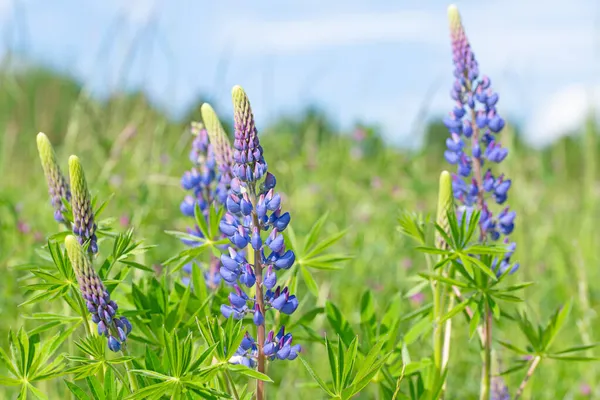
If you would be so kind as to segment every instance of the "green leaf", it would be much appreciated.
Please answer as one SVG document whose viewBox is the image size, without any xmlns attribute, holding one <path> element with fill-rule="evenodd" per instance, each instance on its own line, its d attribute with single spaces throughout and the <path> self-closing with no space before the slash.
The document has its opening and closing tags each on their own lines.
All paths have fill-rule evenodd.
<svg viewBox="0 0 600 400">
<path fill-rule="evenodd" d="M 227 368 L 232 371 L 245 376 L 255 379 L 267 382 L 273 382 L 271 378 L 267 375 L 259 372 L 255 370 L 239 364 L 227 364 Z"/>
<path fill-rule="evenodd" d="M 301 264 L 300 268 L 304 281 L 311 294 L 316 297 L 318 297 L 318 288 L 316 283 L 312 275 L 309 270 L 302 265 Z"/>
<path fill-rule="evenodd" d="M 328 356 L 328 358 L 332 379 L 334 386 L 334 392 L 339 393 L 340 388 L 339 383 L 341 372 L 338 368 L 338 364 L 336 356 L 329 340 L 325 336 L 325 344 Z"/>
<path fill-rule="evenodd" d="M 65 383 L 73 395 L 75 395 L 78 400 L 91 400 L 91 397 L 86 394 L 85 391 L 75 384 L 66 380 L 64 380 Z"/>
<path fill-rule="evenodd" d="M 323 381 L 302 356 L 297 357 L 299 358 L 302 363 L 305 367 L 307 371 L 323 391 L 329 395 L 330 397 L 334 397 L 335 395 L 334 394 L 327 386 Z"/>
<path fill-rule="evenodd" d="M 344 344 L 349 345 L 354 337 L 355 334 L 352 328 L 348 322 L 337 307 L 331 302 L 327 300 L 325 308 L 325 312 L 328 320 L 330 324 L 336 333 L 341 337 Z"/>
<path fill-rule="evenodd" d="M 171 381 L 166 381 L 168 382 L 163 382 L 153 385 L 142 388 L 134 393 L 128 396 L 125 400 L 139 400 L 151 398 L 156 399 L 165 394 L 175 383 Z"/>
<path fill-rule="evenodd" d="M 89 387 L 91 392 L 94 399 L 95 400 L 105 400 L 104 389 L 103 391 L 102 385 L 96 376 L 90 376 L 86 378 L 86 381 Z"/>
<path fill-rule="evenodd" d="M 311 249 L 316 243 L 320 234 L 322 228 L 329 215 L 329 212 L 327 212 L 319 218 L 313 225 L 310 230 L 305 240 L 304 245 L 303 252 L 304 254 L 308 253 Z"/>
<path fill-rule="evenodd" d="M 408 330 L 404 336 L 403 341 L 408 345 L 413 343 L 420 337 L 428 332 L 433 328 L 433 324 L 430 318 L 430 316 L 426 316 L 420 320 Z"/>
<path fill-rule="evenodd" d="M 471 298 L 468 298 L 463 301 L 455 306 L 446 314 L 441 318 L 440 323 L 441 324 L 461 312 L 465 310 L 467 306 L 471 303 Z"/>
<path fill-rule="evenodd" d="M 597 347 L 600 343 L 595 343 L 593 344 L 576 346 L 572 347 L 556 352 L 552 353 L 555 355 L 561 355 L 563 354 L 575 352 L 588 350 Z"/>
</svg>

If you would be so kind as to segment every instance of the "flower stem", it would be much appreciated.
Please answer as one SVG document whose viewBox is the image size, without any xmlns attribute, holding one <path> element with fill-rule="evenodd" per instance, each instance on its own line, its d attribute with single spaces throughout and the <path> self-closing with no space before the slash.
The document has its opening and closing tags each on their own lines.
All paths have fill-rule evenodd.
<svg viewBox="0 0 600 400">
<path fill-rule="evenodd" d="M 226 368 L 224 372 L 228 386 L 230 386 L 233 393 L 234 399 L 239 400 L 240 400 L 240 397 L 238 393 L 230 373 Z"/>
<path fill-rule="evenodd" d="M 487 300 L 486 303 L 485 310 L 484 333 L 485 340 L 484 345 L 484 361 L 482 375 L 482 383 L 480 400 L 489 400 L 490 398 L 492 355 L 492 333 L 493 315 Z"/>
<path fill-rule="evenodd" d="M 523 393 L 524 390 L 531 377 L 535 371 L 541 360 L 541 356 L 536 356 L 532 361 L 530 366 L 515 395 L 514 400 L 518 400 Z"/>
<path fill-rule="evenodd" d="M 254 260 L 253 260 L 256 279 L 256 299 L 259 309 L 263 316 L 265 315 L 264 299 L 263 294 L 263 268 L 261 262 L 260 252 L 254 252 Z M 257 327 L 257 346 L 258 348 L 257 371 L 263 374 L 265 373 L 265 358 L 263 349 L 265 340 L 265 326 L 264 323 Z M 264 381 L 256 379 L 256 400 L 264 400 Z M 253 223 L 255 227 L 260 227 L 258 217 L 255 212 L 252 213 Z M 252 248 L 249 244 L 248 249 Z"/>
<path fill-rule="evenodd" d="M 131 392 L 134 393 L 138 388 L 137 381 L 133 372 L 131 371 L 134 369 L 131 360 L 128 360 L 125 364 L 126 369 L 128 378 L 129 380 Z M 124 342 L 122 345 L 122 352 L 124 356 L 129 356 L 129 352 L 126 344 Z"/>
</svg>

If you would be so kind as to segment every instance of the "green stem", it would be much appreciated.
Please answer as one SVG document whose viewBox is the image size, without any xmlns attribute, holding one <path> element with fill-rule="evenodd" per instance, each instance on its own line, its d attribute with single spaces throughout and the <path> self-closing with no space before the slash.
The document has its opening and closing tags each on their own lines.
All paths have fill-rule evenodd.
<svg viewBox="0 0 600 400">
<path fill-rule="evenodd" d="M 131 391 L 133 393 L 138 390 L 137 379 L 136 381 L 135 374 L 131 371 L 135 368 L 133 368 L 133 364 L 131 360 L 128 360 L 125 364 L 126 369 L 129 382 Z M 125 343 L 123 343 L 122 346 L 122 352 L 124 356 L 129 356 L 129 352 L 127 347 Z"/>
<path fill-rule="evenodd" d="M 493 316 L 488 303 L 486 300 L 485 310 L 484 333 L 485 340 L 484 345 L 484 362 L 482 374 L 482 383 L 480 400 L 490 400 L 491 376 L 492 352 L 492 332 Z"/>
<path fill-rule="evenodd" d="M 238 393 L 230 373 L 229 370 L 225 369 L 225 373 L 226 379 L 228 383 L 231 387 L 231 389 L 233 393 L 233 395 L 236 400 L 240 400 L 240 397 Z"/>
<path fill-rule="evenodd" d="M 532 362 L 529 369 L 528 370 L 526 375 L 520 385 L 515 395 L 514 400 L 518 400 L 523 393 L 524 390 L 528 382 L 535 371 L 541 360 L 541 356 L 536 356 L 532 361 Z"/>
</svg>

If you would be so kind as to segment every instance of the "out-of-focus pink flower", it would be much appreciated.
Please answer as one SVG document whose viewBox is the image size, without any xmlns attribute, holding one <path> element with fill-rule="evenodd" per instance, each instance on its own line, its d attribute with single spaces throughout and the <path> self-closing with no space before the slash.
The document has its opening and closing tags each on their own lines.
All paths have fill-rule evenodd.
<svg viewBox="0 0 600 400">
<path fill-rule="evenodd" d="M 17 224 L 17 228 L 20 233 L 23 234 L 28 234 L 30 231 L 31 230 L 30 225 L 25 222 L 21 220 L 19 220 Z"/>
<path fill-rule="evenodd" d="M 34 240 L 37 242 L 43 242 L 45 238 L 44 237 L 43 233 L 39 231 L 35 231 L 33 235 Z"/>
<path fill-rule="evenodd" d="M 400 263 L 401 267 L 405 269 L 409 269 L 413 266 L 413 262 L 411 258 L 405 257 L 403 258 L 402 258 Z"/>
<path fill-rule="evenodd" d="M 374 189 L 381 189 L 383 185 L 382 182 L 381 178 L 377 176 L 376 176 L 372 178 L 371 183 L 371 187 Z"/>
<path fill-rule="evenodd" d="M 362 141 L 367 138 L 366 132 L 365 130 L 361 128 L 356 128 L 353 134 L 354 141 Z"/>
<path fill-rule="evenodd" d="M 580 386 L 580 394 L 584 396 L 590 396 L 592 392 L 590 385 L 586 383 L 582 383 Z"/>
<path fill-rule="evenodd" d="M 130 217 L 124 214 L 119 218 L 119 222 L 122 227 L 128 227 L 130 223 Z"/>
<path fill-rule="evenodd" d="M 422 304 L 425 298 L 424 294 L 421 292 L 417 292 L 419 293 L 416 293 L 409 298 L 411 303 L 414 305 L 418 306 L 418 305 Z"/>
</svg>

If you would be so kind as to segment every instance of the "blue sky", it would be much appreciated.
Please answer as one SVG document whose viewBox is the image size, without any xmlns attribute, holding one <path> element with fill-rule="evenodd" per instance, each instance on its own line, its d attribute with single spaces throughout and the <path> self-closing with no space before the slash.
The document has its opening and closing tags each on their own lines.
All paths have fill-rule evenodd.
<svg viewBox="0 0 600 400">
<path fill-rule="evenodd" d="M 164 0 L 95 1 L 67 0 L 0 0 L 1 46 L 21 50 L 30 59 L 76 75 L 96 95 L 105 96 L 124 87 L 144 89 L 155 103 L 179 117 L 201 93 L 226 114 L 231 108 L 229 96 L 232 85 L 242 84 L 251 98 L 259 126 L 282 114 L 295 112 L 310 103 L 322 106 L 343 129 L 358 121 L 380 124 L 386 137 L 396 144 L 415 146 L 422 124 L 418 112 L 425 106 L 426 116 L 440 115 L 453 106 L 447 95 L 453 78 L 446 18 L 447 2 L 435 0 L 304 0 L 300 1 Z M 531 142 L 545 144 L 563 131 L 577 126 L 591 105 L 600 106 L 600 4 L 592 0 L 466 0 L 457 2 L 482 72 L 490 76 L 501 97 L 500 111 L 510 120 L 522 123 Z"/>
</svg>

